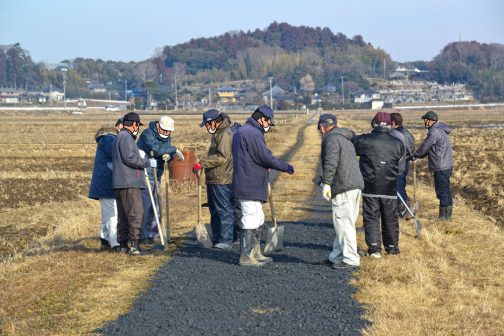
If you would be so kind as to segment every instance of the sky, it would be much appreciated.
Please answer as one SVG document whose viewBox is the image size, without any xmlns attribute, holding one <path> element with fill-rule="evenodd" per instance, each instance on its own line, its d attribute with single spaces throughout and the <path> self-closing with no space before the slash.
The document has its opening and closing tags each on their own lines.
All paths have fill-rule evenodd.
<svg viewBox="0 0 504 336">
<path fill-rule="evenodd" d="M 188 41 L 192 38 L 217 36 L 229 31 L 264 29 L 273 21 L 284 22 L 297 26 L 328 27 L 335 33 L 341 32 L 350 38 L 356 35 L 362 35 L 365 41 L 388 52 L 395 61 L 402 62 L 421 60 L 428 61 L 434 57 L 450 42 L 475 40 L 482 43 L 504 43 L 504 0 L 368 0 L 364 1 L 352 0 L 284 0 L 207 0 L 135 0 L 0 0 L 0 45 L 20 43 L 23 48 L 29 51 L 34 61 L 55 63 L 67 59 L 79 57 L 119 61 L 141 61 L 153 56 L 157 50 L 167 45 L 171 46 Z"/>
</svg>

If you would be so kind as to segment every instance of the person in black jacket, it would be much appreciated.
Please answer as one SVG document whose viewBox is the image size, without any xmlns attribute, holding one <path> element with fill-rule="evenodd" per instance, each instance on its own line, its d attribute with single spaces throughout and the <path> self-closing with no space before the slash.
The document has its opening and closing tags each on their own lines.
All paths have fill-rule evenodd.
<svg viewBox="0 0 504 336">
<path fill-rule="evenodd" d="M 378 112 L 371 122 L 373 129 L 371 133 L 355 136 L 353 140 L 357 156 L 360 156 L 359 165 L 364 180 L 363 201 L 363 220 L 365 232 L 365 240 L 368 248 L 367 255 L 376 258 L 381 258 L 381 251 L 382 237 L 385 251 L 390 254 L 399 254 L 399 226 L 397 214 L 397 177 L 399 173 L 399 162 L 403 154 L 404 148 L 402 142 L 390 134 L 391 119 L 390 114 L 383 112 Z M 380 219 L 381 221 L 381 234 L 380 231 Z"/>
<path fill-rule="evenodd" d="M 412 135 L 403 125 L 403 119 L 401 113 L 390 113 L 391 119 L 392 128 L 399 132 L 404 136 L 406 147 L 406 158 L 404 163 L 403 170 L 402 174 L 399 174 L 397 181 L 397 191 L 401 196 L 406 203 L 409 204 L 409 198 L 406 191 L 406 181 L 409 171 L 409 163 L 413 160 L 415 151 L 415 143 L 414 139 Z M 411 215 L 406 211 L 406 207 L 401 203 L 403 202 L 398 201 L 398 213 L 400 217 L 404 217 L 406 219 L 412 219 Z"/>
</svg>

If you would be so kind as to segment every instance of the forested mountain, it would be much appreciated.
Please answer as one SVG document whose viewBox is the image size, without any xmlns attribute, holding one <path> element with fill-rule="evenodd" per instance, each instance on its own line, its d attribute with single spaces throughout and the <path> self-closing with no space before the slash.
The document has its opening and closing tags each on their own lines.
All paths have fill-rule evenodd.
<svg viewBox="0 0 504 336">
<path fill-rule="evenodd" d="M 152 58 L 141 62 L 118 62 L 78 58 L 67 62 L 69 71 L 64 73 L 54 70 L 48 70 L 41 64 L 35 64 L 25 50 L 18 44 L 8 47 L 0 47 L 0 87 L 14 87 L 26 89 L 38 89 L 52 85 L 60 88 L 64 75 L 67 83 L 67 93 L 69 97 L 86 95 L 86 81 L 103 83 L 118 90 L 123 88 L 126 81 L 128 88 L 148 88 L 153 92 L 170 96 L 176 76 L 179 85 L 216 83 L 248 79 L 265 81 L 272 76 L 276 84 L 287 90 L 309 92 L 329 84 L 340 93 L 341 77 L 344 77 L 346 93 L 370 87 L 369 78 L 386 76 L 395 69 L 396 64 L 385 51 L 365 42 L 360 35 L 349 38 L 341 33 L 334 34 L 329 28 L 314 28 L 274 22 L 264 30 L 229 32 L 216 37 L 193 39 L 186 43 L 160 48 Z M 431 61 L 423 61 L 411 63 L 424 70 L 430 70 L 422 76 L 441 83 L 459 82 L 468 84 L 482 101 L 504 100 L 504 46 L 497 44 L 481 44 L 477 42 L 456 42 L 448 45 Z"/>
</svg>

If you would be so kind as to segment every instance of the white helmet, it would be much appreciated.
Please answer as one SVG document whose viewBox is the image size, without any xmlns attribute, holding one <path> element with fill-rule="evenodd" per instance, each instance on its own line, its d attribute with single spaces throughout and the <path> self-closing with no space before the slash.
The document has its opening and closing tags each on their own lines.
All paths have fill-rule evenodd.
<svg viewBox="0 0 504 336">
<path fill-rule="evenodd" d="M 160 118 L 159 125 L 163 130 L 168 131 L 174 131 L 174 121 L 171 117 L 167 116 L 163 116 Z"/>
</svg>

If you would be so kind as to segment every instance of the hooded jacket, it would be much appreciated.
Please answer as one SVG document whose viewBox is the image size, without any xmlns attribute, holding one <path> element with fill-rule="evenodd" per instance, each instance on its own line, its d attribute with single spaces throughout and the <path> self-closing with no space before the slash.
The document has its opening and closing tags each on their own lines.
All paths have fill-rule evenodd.
<svg viewBox="0 0 504 336">
<path fill-rule="evenodd" d="M 288 163 L 273 156 L 271 152 L 267 147 L 264 137 L 264 129 L 252 118 L 248 118 L 245 124 L 239 128 L 233 138 L 232 144 L 233 166 L 233 196 L 237 199 L 259 201 L 267 201 L 269 174 L 268 169 L 275 169 L 281 171 L 286 172 L 288 168 Z"/>
<path fill-rule="evenodd" d="M 157 131 L 157 127 L 158 121 L 152 121 L 149 123 L 149 127 L 142 132 L 137 143 L 138 148 L 142 150 L 146 153 L 147 157 L 151 157 L 151 151 L 155 152 L 154 153 L 154 157 L 157 161 L 157 175 L 160 179 L 164 171 L 164 162 L 162 157 L 164 154 L 168 154 L 171 156 L 176 153 L 176 147 L 171 145 L 171 135 L 167 138 L 162 138 Z M 149 175 L 153 174 L 153 169 L 149 168 L 148 171 Z"/>
<path fill-rule="evenodd" d="M 232 184 L 233 170 L 232 143 L 233 134 L 231 128 L 230 130 L 231 122 L 230 117 L 226 114 L 222 112 L 223 121 L 214 134 L 212 134 L 211 141 L 207 156 L 201 159 L 200 162 L 203 166 L 205 170 L 206 180 L 207 184 Z"/>
<path fill-rule="evenodd" d="M 357 155 L 360 156 L 359 165 L 364 181 L 364 185 L 363 196 L 374 197 L 397 198 L 397 177 L 399 173 L 399 162 L 404 152 L 403 144 L 400 140 L 392 136 L 389 128 L 381 126 L 377 126 L 368 134 L 359 135 L 354 137 L 353 141 Z"/>
<path fill-rule="evenodd" d="M 349 130 L 345 128 L 340 128 L 334 127 L 322 138 L 321 148 L 322 170 L 321 175 L 313 180 L 318 185 L 322 183 L 330 185 L 333 198 L 338 194 L 357 189 L 362 190 L 364 187 L 364 182 L 358 164 L 354 147 L 351 141 L 353 137 L 353 133 Z"/>
<path fill-rule="evenodd" d="M 91 181 L 88 197 L 92 199 L 109 198 L 115 198 L 112 181 L 112 173 L 113 169 L 112 160 L 112 145 L 116 137 L 116 132 L 114 128 L 102 128 L 96 132 L 95 138 L 97 145 Z"/>
<path fill-rule="evenodd" d="M 113 167 L 113 189 L 120 189 L 130 188 L 145 189 L 145 177 L 143 169 L 149 167 L 150 163 L 148 157 L 141 158 L 139 151 L 132 134 L 128 129 L 124 128 L 117 135 L 112 147 Z"/>
<path fill-rule="evenodd" d="M 430 169 L 434 171 L 447 170 L 453 168 L 453 162 L 451 142 L 449 135 L 451 131 L 449 127 L 445 123 L 438 121 L 429 128 L 427 136 L 415 153 L 415 157 L 422 158 L 428 155 L 428 164 Z"/>
</svg>

